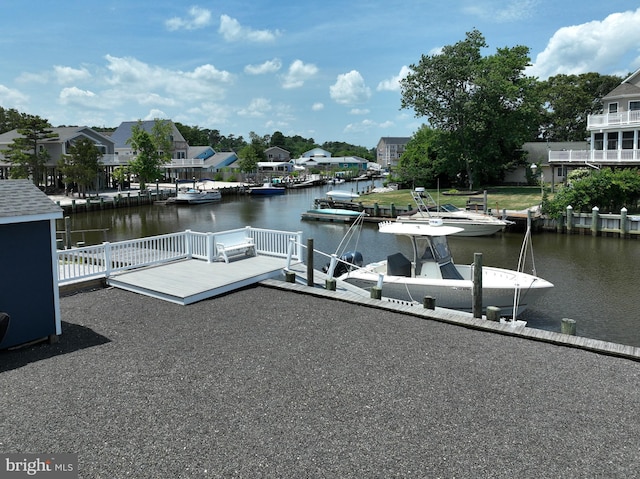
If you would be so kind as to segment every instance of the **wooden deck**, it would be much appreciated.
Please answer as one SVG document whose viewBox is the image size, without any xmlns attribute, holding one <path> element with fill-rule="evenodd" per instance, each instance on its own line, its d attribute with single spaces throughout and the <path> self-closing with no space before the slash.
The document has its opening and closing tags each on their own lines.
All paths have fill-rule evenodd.
<svg viewBox="0 0 640 479">
<path fill-rule="evenodd" d="M 210 263 L 200 260 L 182 260 L 115 274 L 106 279 L 108 285 L 183 305 L 189 304 L 216 296 L 221 295 L 266 279 L 284 277 L 283 270 L 286 265 L 286 259 L 267 256 L 254 256 L 234 260 L 229 263 L 219 262 Z"/>
</svg>

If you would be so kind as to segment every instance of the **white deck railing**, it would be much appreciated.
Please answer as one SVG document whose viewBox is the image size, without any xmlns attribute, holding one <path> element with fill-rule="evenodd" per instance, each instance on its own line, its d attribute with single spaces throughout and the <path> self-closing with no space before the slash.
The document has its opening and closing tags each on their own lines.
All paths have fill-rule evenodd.
<svg viewBox="0 0 640 479">
<path fill-rule="evenodd" d="M 640 149 L 616 149 L 614 150 L 573 150 L 549 151 L 549 162 L 572 163 L 576 163 L 619 164 L 623 164 L 627 162 L 635 164 L 640 160 Z"/>
<path fill-rule="evenodd" d="M 62 285 L 85 280 L 107 277 L 113 273 L 183 259 L 196 259 L 212 262 L 219 258 L 215 245 L 216 235 L 238 231 L 244 231 L 255 240 L 257 254 L 300 260 L 302 256 L 302 232 L 290 232 L 247 227 L 235 230 L 213 233 L 203 233 L 187 230 L 182 232 L 111 243 L 107 242 L 97 245 L 58 251 L 58 282 Z"/>
<path fill-rule="evenodd" d="M 636 110 L 631 111 L 627 111 L 616 113 L 589 115 L 587 122 L 587 128 L 601 128 L 611 126 L 627 126 L 640 124 L 640 111 Z"/>
</svg>

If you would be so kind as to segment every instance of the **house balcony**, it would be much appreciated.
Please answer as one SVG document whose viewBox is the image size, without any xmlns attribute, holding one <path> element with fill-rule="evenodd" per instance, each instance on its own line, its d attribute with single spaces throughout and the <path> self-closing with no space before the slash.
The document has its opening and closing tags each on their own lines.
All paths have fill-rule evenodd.
<svg viewBox="0 0 640 479">
<path fill-rule="evenodd" d="M 587 130 L 593 130 L 624 127 L 640 126 L 640 111 L 636 110 L 631 111 L 626 111 L 614 113 L 591 115 L 588 116 L 587 125 Z"/>
<path fill-rule="evenodd" d="M 580 164 L 589 166 L 593 165 L 614 166 L 635 166 L 640 165 L 640 149 L 618 149 L 614 150 L 573 150 L 549 151 L 548 159 L 550 164 Z"/>
</svg>

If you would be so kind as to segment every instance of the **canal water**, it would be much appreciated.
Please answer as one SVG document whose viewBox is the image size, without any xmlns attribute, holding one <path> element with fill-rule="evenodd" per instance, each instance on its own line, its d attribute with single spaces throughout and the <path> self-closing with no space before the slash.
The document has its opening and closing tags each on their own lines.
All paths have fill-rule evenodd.
<svg viewBox="0 0 640 479">
<path fill-rule="evenodd" d="M 552 331 L 560 331 L 561 318 L 571 318 L 577 321 L 577 335 L 640 347 L 640 313 L 636 303 L 638 299 L 637 271 L 640 264 L 640 240 L 546 233 L 533 234 L 533 262 L 529 253 L 525 271 L 531 273 L 534 267 L 536 274 L 554 283 L 555 288 L 541 300 L 530 307 L 520 319 L 525 319 L 530 327 Z M 313 238 L 315 249 L 331 254 L 335 252 L 349 225 L 301 220 L 301 213 L 312 207 L 313 200 L 332 188 L 326 186 L 289 191 L 284 196 L 254 197 L 247 195 L 226 197 L 220 203 L 191 206 L 153 205 L 80 213 L 71 216 L 72 230 L 87 230 L 108 229 L 104 232 L 87 233 L 86 244 L 129 239 L 187 230 L 206 232 L 222 231 L 245 226 L 291 231 L 303 231 L 303 239 Z M 517 269 L 524 233 L 510 232 L 489 237 L 451 238 L 450 244 L 455 262 L 459 264 L 472 263 L 474 253 L 482 253 L 484 265 Z M 378 233 L 376 224 L 365 224 L 359 236 L 349 246 L 363 253 L 365 263 L 385 258 L 387 254 L 406 249 L 408 240 Z M 373 184 L 363 183 L 342 185 L 341 189 L 364 191 Z M 314 258 L 316 269 L 327 263 L 324 257 L 318 255 Z"/>
</svg>

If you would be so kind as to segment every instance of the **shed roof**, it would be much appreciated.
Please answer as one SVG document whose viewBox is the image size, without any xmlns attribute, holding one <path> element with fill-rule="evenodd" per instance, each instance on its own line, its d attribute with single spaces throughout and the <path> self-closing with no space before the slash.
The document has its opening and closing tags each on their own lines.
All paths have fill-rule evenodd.
<svg viewBox="0 0 640 479">
<path fill-rule="evenodd" d="M 5 224 L 62 218 L 63 214 L 63 210 L 56 204 L 31 181 L 26 180 L 0 180 L 0 224 Z"/>
</svg>

